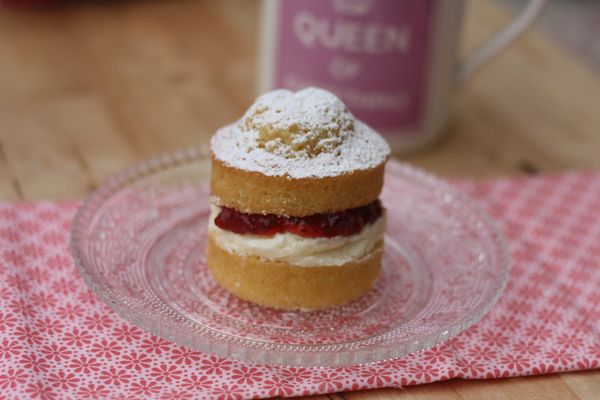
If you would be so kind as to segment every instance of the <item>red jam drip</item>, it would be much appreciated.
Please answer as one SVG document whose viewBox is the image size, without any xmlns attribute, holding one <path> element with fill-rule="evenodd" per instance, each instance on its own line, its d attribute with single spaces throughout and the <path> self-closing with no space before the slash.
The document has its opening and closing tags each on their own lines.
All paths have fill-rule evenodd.
<svg viewBox="0 0 600 400">
<path fill-rule="evenodd" d="M 273 214 L 246 214 L 227 207 L 222 207 L 214 222 L 219 228 L 240 234 L 249 234 L 267 236 L 272 236 L 279 233 L 290 233 L 309 238 L 347 236 L 358 234 L 364 226 L 377 220 L 382 214 L 381 202 L 377 200 L 367 205 L 340 212 L 319 214 L 303 217 L 286 217 Z"/>
</svg>

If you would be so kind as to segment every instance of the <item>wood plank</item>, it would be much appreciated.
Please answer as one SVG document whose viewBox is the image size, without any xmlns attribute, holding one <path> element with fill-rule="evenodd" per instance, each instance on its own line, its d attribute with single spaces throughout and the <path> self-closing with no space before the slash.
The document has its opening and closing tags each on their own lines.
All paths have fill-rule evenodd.
<svg viewBox="0 0 600 400">
<path fill-rule="evenodd" d="M 80 91 L 84 89 L 83 71 L 77 60 L 78 51 L 74 47 L 68 32 L 59 28 L 64 17 L 58 10 L 41 13 L 35 13 L 0 10 L 0 26 L 2 30 L 0 37 L 0 106 L 5 105 L 11 106 L 57 93 Z"/>
<path fill-rule="evenodd" d="M 56 28 L 62 17 L 56 13 L 13 12 L 0 12 L 0 24 L 3 33 L 0 37 L 0 86 L 0 143 L 2 150 L 0 161 L 2 182 L 0 190 L 3 197 L 32 199 L 45 198 L 54 199 L 79 197 L 88 193 L 90 181 L 78 150 L 71 141 L 45 125 L 43 112 L 48 100 L 59 98 L 65 94 L 80 92 L 85 90 L 81 72 L 67 32 Z M 68 58 L 61 55 L 71 54 Z"/>
<path fill-rule="evenodd" d="M 0 111 L 0 118 L 2 125 L 0 132 L 0 143 L 13 175 L 16 179 L 25 199 L 61 199 L 85 196 L 89 191 L 91 182 L 88 170 L 76 146 L 67 138 L 52 130 L 43 120 L 43 114 L 38 106 L 33 105 L 12 110 L 6 108 Z"/>
<path fill-rule="evenodd" d="M 107 4 L 95 4 L 83 10 L 85 18 L 79 13 L 72 16 L 71 26 L 83 50 L 92 75 L 96 81 L 96 91 L 105 98 L 120 127 L 139 147 L 139 154 L 146 157 L 168 150 L 205 142 L 216 128 L 232 121 L 241 114 L 241 107 L 235 107 L 225 92 L 216 84 L 221 80 L 217 54 L 210 54 L 214 49 L 214 35 L 209 36 L 210 40 L 194 40 L 199 51 L 190 53 L 191 45 L 185 46 L 188 27 L 198 28 L 198 22 L 204 9 L 200 2 L 184 2 L 176 4 L 181 8 L 175 14 L 169 5 L 162 7 L 152 1 L 141 4 L 121 4 L 115 10 Z M 205 21 L 212 21 L 211 15 L 205 16 Z M 109 54 L 111 63 L 103 62 Z M 106 32 L 100 36 L 89 32 Z M 126 14 L 128 18 L 119 18 L 120 13 Z"/>
<path fill-rule="evenodd" d="M 471 381 L 457 380 L 451 382 L 451 386 L 459 395 L 462 400 L 503 400 L 526 399 L 563 400 L 575 400 L 580 398 L 562 381 L 560 375 L 549 375 L 542 377 L 529 377 L 481 381 L 474 385 Z"/>
<path fill-rule="evenodd" d="M 0 144 L 0 201 L 12 201 L 23 200 L 24 197 L 18 181 L 11 170 L 7 160 L 5 151 Z M 3 129 L 0 122 L 0 130 Z"/>
<path fill-rule="evenodd" d="M 174 46 L 160 25 L 144 19 L 148 9 L 141 8 L 133 12 L 126 3 L 118 3 L 114 9 L 105 4 L 98 3 L 89 6 L 72 16 L 73 35 L 77 37 L 84 58 L 89 70 L 89 80 L 95 80 L 94 91 L 104 99 L 122 132 L 136 147 L 137 154 L 141 157 L 146 157 L 176 148 L 193 144 L 194 133 L 198 131 L 200 124 L 195 118 L 184 98 L 168 84 L 171 66 L 177 58 L 174 52 Z M 89 32 L 102 32 L 102 34 L 93 34 Z M 157 5 L 150 1 L 147 5 Z M 128 16 L 119 18 L 119 14 Z M 112 62 L 105 62 L 108 57 Z"/>
<path fill-rule="evenodd" d="M 342 399 L 346 400 L 390 400 L 394 399 L 411 400 L 459 400 L 462 398 L 445 382 L 438 382 L 425 385 L 414 386 L 398 389 L 389 389 L 391 388 L 354 392 L 350 392 L 343 394 Z"/>
<path fill-rule="evenodd" d="M 75 95 L 71 96 L 63 96 L 59 99 L 46 103 L 43 112 L 45 125 L 72 143 L 80 157 L 92 185 L 96 186 L 110 175 L 122 170 L 137 161 L 134 151 L 135 146 L 127 141 L 126 135 L 122 135 L 108 111 L 104 103 L 94 96 L 86 95 Z"/>
<path fill-rule="evenodd" d="M 600 396 L 600 370 L 594 371 L 582 371 L 578 372 L 561 374 L 560 376 L 563 381 L 568 385 L 572 392 L 576 394 L 582 400 L 597 400 Z"/>
</svg>

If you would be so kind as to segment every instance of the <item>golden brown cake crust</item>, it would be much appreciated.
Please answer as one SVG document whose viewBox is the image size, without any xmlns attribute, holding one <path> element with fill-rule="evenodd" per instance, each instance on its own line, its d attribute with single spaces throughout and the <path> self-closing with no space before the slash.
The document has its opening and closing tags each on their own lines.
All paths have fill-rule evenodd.
<svg viewBox="0 0 600 400">
<path fill-rule="evenodd" d="M 284 262 L 270 261 L 255 256 L 241 256 L 222 249 L 209 235 L 207 253 L 207 264 L 217 282 L 227 290 L 241 298 L 265 306 L 284 309 L 321 309 L 346 303 L 359 297 L 372 287 L 380 269 L 383 243 L 379 242 L 364 259 L 339 266 L 309 267 L 297 267 Z"/>
<path fill-rule="evenodd" d="M 327 213 L 341 211 L 362 206 L 370 203 L 378 198 L 382 188 L 384 172 L 384 163 L 374 168 L 363 170 L 357 170 L 350 173 L 332 177 L 293 179 L 282 176 L 268 176 L 257 172 L 253 172 L 227 166 L 212 155 L 212 172 L 211 183 L 212 195 L 218 199 L 220 205 L 230 207 L 245 213 L 275 214 L 289 216 L 304 216 L 320 213 Z"/>
</svg>

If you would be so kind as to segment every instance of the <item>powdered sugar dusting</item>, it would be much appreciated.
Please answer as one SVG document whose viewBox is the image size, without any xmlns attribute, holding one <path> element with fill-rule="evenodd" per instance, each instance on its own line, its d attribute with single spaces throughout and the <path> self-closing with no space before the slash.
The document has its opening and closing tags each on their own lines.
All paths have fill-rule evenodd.
<svg viewBox="0 0 600 400">
<path fill-rule="evenodd" d="M 313 88 L 309 88 L 294 93 L 286 90 L 276 90 L 259 97 L 240 120 L 217 131 L 211 142 L 211 148 L 215 157 L 227 165 L 235 168 L 262 173 L 269 176 L 286 176 L 293 179 L 335 176 L 354 171 L 372 168 L 384 162 L 390 153 L 389 145 L 375 131 L 356 119 L 336 96 L 324 90 Z"/>
</svg>

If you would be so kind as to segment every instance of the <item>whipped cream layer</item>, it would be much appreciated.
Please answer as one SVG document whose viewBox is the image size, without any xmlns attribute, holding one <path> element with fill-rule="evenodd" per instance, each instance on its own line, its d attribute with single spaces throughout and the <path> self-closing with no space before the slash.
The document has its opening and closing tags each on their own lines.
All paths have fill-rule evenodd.
<svg viewBox="0 0 600 400">
<path fill-rule="evenodd" d="M 331 238 L 308 238 L 289 233 L 277 234 L 273 236 L 243 235 L 222 229 L 215 225 L 214 221 L 220 211 L 219 207 L 211 204 L 211 212 L 208 229 L 217 245 L 229 252 L 244 256 L 257 256 L 268 260 L 285 262 L 300 267 L 341 266 L 350 262 L 360 260 L 372 250 L 376 243 L 383 238 L 385 227 L 385 212 L 381 217 L 371 224 L 366 225 L 359 234 L 348 236 L 339 236 Z"/>
</svg>

